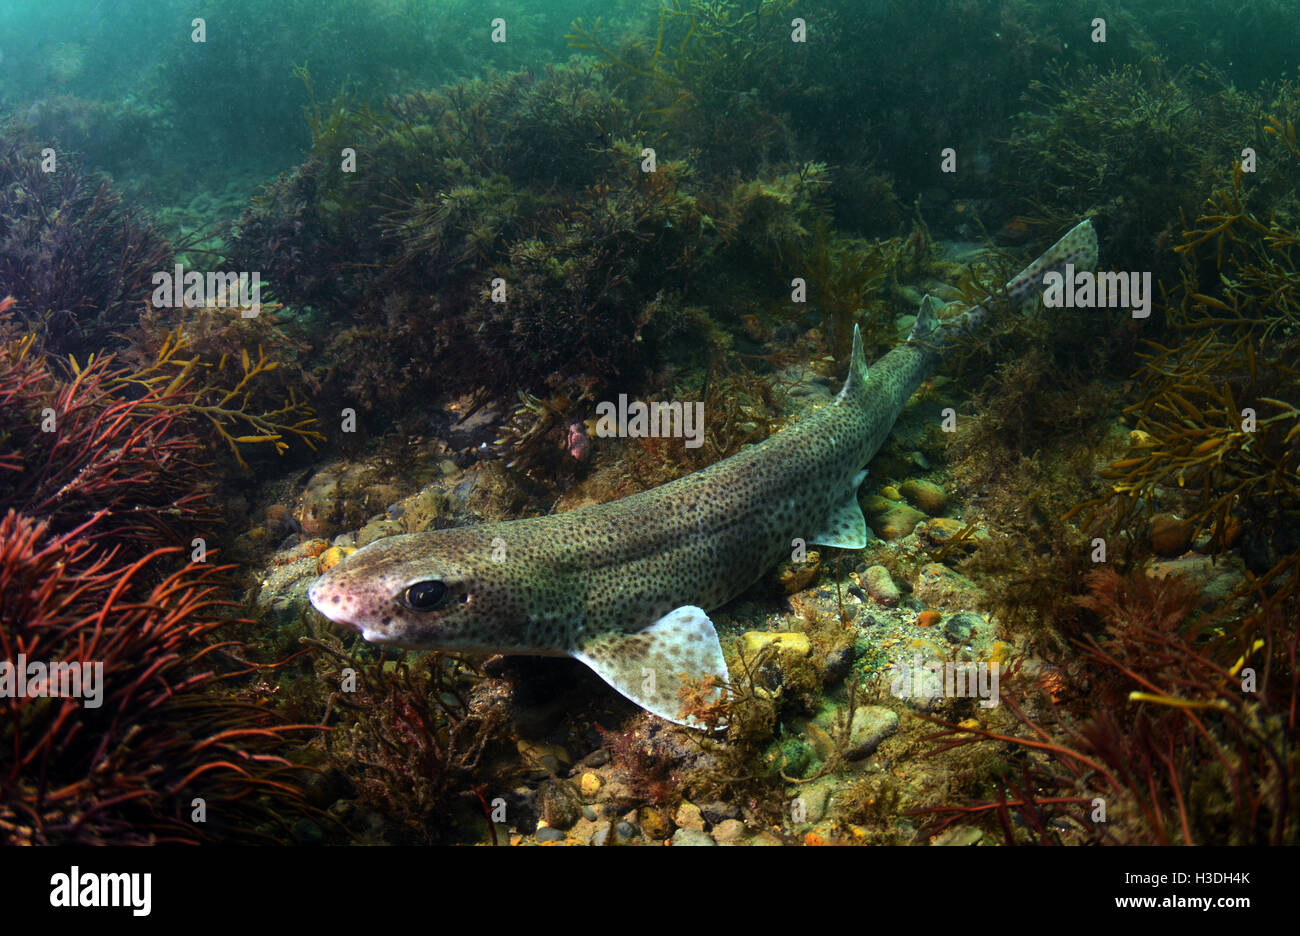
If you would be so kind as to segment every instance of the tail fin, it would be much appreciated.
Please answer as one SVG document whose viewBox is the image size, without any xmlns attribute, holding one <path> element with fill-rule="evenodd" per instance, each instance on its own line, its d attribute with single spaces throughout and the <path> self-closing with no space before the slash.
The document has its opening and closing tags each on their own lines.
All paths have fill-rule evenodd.
<svg viewBox="0 0 1300 936">
<path fill-rule="evenodd" d="M 1063 272 L 1067 263 L 1081 270 L 1095 270 L 1098 260 L 1098 248 L 1097 237 L 1090 220 L 1084 220 L 1074 227 L 1043 254 L 1007 284 L 1006 289 L 1014 303 L 1022 301 L 1043 288 L 1043 277 L 1051 271 Z"/>
<path fill-rule="evenodd" d="M 927 293 L 920 305 L 916 319 L 908 339 L 910 341 L 922 341 L 930 337 L 938 327 L 940 322 L 938 314 L 943 305 L 939 300 Z"/>
</svg>

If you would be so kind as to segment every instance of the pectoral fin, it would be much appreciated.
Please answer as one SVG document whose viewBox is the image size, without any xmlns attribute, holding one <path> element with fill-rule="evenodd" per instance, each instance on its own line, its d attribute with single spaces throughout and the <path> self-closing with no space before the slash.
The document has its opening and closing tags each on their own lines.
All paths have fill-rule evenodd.
<svg viewBox="0 0 1300 936">
<path fill-rule="evenodd" d="M 833 506 L 828 516 L 815 533 L 807 537 L 808 544 L 812 544 L 849 549 L 862 549 L 868 544 L 867 524 L 857 499 L 857 490 L 868 473 L 864 469 L 854 479 L 844 497 Z"/>
<path fill-rule="evenodd" d="M 682 606 L 640 631 L 633 633 L 606 633 L 590 638 L 573 655 L 591 668 L 611 686 L 640 706 L 658 716 L 675 723 L 698 727 L 693 718 L 682 719 L 678 717 L 682 707 L 679 694 L 683 678 L 697 684 L 707 676 L 714 676 L 718 686 L 712 698 L 718 698 L 728 673 L 716 632 L 706 613 L 696 606 Z"/>
</svg>

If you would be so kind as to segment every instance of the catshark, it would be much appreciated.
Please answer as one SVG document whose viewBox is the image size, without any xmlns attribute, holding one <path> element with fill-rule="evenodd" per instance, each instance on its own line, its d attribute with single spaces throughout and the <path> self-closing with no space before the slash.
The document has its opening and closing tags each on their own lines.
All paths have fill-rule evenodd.
<svg viewBox="0 0 1300 936">
<path fill-rule="evenodd" d="M 310 585 L 309 600 L 328 620 L 358 630 L 366 640 L 408 648 L 575 657 L 637 705 L 671 722 L 697 726 L 682 710 L 680 691 L 686 679 L 719 695 L 729 678 L 717 633 L 706 612 L 730 601 L 803 543 L 857 550 L 867 545 L 869 532 L 857 498 L 867 464 L 886 439 L 908 399 L 944 358 L 946 351 L 984 323 L 991 299 L 940 321 L 937 300 L 926 295 L 909 338 L 868 367 L 859 333 L 855 326 L 848 377 L 837 397 L 793 426 L 704 469 L 658 487 L 614 501 L 541 517 L 392 536 L 372 543 L 348 556 Z M 1094 269 L 1098 245 L 1091 223 L 1084 220 L 1005 286 L 1005 295 L 1018 303 L 1043 290 L 1043 276 L 1066 268 Z"/>
</svg>

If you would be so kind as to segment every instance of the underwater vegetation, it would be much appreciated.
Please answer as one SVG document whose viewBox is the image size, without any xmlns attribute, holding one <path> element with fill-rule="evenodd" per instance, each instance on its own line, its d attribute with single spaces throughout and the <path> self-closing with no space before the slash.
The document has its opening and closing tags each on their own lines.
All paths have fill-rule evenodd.
<svg viewBox="0 0 1300 936">
<path fill-rule="evenodd" d="M 82 169 L 73 156 L 58 154 L 58 172 L 46 172 L 37 145 L 6 128 L 4 141 L 0 143 L 0 282 L 17 303 L 17 312 L 40 333 L 41 345 L 54 353 L 88 354 L 118 343 L 115 333 L 133 322 L 132 313 L 149 294 L 153 273 L 170 265 L 173 249 L 136 207 L 125 205 L 106 179 Z"/>
<path fill-rule="evenodd" d="M 929 717 L 946 729 L 931 736 L 935 754 L 974 744 L 999 743 L 1006 752 L 996 800 L 930 809 L 934 834 L 956 821 L 980 821 L 1000 830 L 1007 844 L 1034 841 L 1045 844 L 1086 841 L 1126 844 L 1295 844 L 1298 832 L 1292 810 L 1300 785 L 1296 750 L 1297 632 L 1276 608 L 1269 608 L 1272 638 L 1231 663 L 1219 663 L 1203 632 L 1213 623 L 1198 617 L 1199 591 L 1176 578 L 1159 579 L 1102 568 L 1091 573 L 1080 605 L 1098 615 L 1105 627 L 1102 636 L 1087 639 L 1084 656 L 1089 703 L 1084 709 L 1035 718 L 1027 713 L 1026 701 L 1056 687 L 1020 677 L 1004 681 L 1003 726 L 955 725 Z M 1252 663 L 1259 680 L 1242 692 L 1246 663 Z"/>
</svg>

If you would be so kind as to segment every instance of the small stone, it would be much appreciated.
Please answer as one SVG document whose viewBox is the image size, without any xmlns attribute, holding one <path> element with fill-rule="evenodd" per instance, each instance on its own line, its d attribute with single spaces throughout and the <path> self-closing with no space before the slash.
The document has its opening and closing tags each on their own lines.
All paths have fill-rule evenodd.
<svg viewBox="0 0 1300 936">
<path fill-rule="evenodd" d="M 380 539 L 406 532 L 405 527 L 401 522 L 381 518 L 371 520 L 358 532 L 357 541 L 358 547 L 362 547 Z"/>
<path fill-rule="evenodd" d="M 814 582 L 820 570 L 821 564 L 821 556 L 819 551 L 810 551 L 802 562 L 785 561 L 778 568 L 777 575 L 782 588 L 789 594 L 793 594 L 803 590 Z"/>
<path fill-rule="evenodd" d="M 567 780 L 553 780 L 543 781 L 539 788 L 539 802 L 542 820 L 548 825 L 566 829 L 576 823 L 581 813 L 582 804 L 577 791 Z"/>
<path fill-rule="evenodd" d="M 894 506 L 882 515 L 872 518 L 872 529 L 882 540 L 891 541 L 901 539 L 910 534 L 919 522 L 925 519 L 926 515 L 919 510 L 904 504 L 899 504 Z"/>
<path fill-rule="evenodd" d="M 942 515 L 947 507 L 948 499 L 946 494 L 941 487 L 931 482 L 922 480 L 909 480 L 901 486 L 901 493 L 906 500 L 930 516 L 934 517 Z"/>
<path fill-rule="evenodd" d="M 719 800 L 697 803 L 704 818 L 709 825 L 713 826 L 727 819 L 733 819 L 740 818 L 742 812 L 737 804 Z"/>
<path fill-rule="evenodd" d="M 913 597 L 931 607 L 979 607 L 983 602 L 983 594 L 973 582 L 941 563 L 928 563 L 920 569 L 913 591 Z"/>
<path fill-rule="evenodd" d="M 564 838 L 564 834 L 562 830 L 552 826 L 543 826 L 537 830 L 535 837 L 538 842 L 560 841 Z"/>
<path fill-rule="evenodd" d="M 582 795 L 586 798 L 594 798 L 601 788 L 604 782 L 600 776 L 586 771 L 581 777 L 579 789 Z"/>
<path fill-rule="evenodd" d="M 774 644 L 779 651 L 807 657 L 812 650 L 807 634 L 796 632 L 748 632 L 742 635 L 742 651 L 746 657 L 753 658 L 764 648 Z"/>
<path fill-rule="evenodd" d="M 600 817 L 594 806 L 588 804 L 583 806 L 582 811 L 583 818 L 589 821 L 595 821 Z"/>
<path fill-rule="evenodd" d="M 933 545 L 941 545 L 948 542 L 965 528 L 966 524 L 954 519 L 943 517 L 937 517 L 929 520 L 922 526 L 918 525 L 917 534 Z"/>
<path fill-rule="evenodd" d="M 675 824 L 679 827 L 679 831 L 684 830 L 702 831 L 705 825 L 705 821 L 699 808 L 691 802 L 683 800 L 679 806 L 674 816 Z"/>
<path fill-rule="evenodd" d="M 999 640 L 994 642 L 989 653 L 989 662 L 1004 663 L 1008 661 L 1014 649 L 1013 645 L 1007 642 Z"/>
<path fill-rule="evenodd" d="M 850 672 L 856 657 L 854 645 L 847 645 L 831 651 L 825 656 L 823 683 L 828 686 L 834 685 L 844 679 Z"/>
<path fill-rule="evenodd" d="M 748 831 L 742 821 L 735 819 L 726 819 L 713 829 L 712 838 L 720 845 L 734 845 L 742 843 L 748 836 Z"/>
<path fill-rule="evenodd" d="M 864 513 L 868 517 L 875 517 L 883 514 L 893 507 L 895 503 L 884 497 L 877 495 L 870 495 L 860 500 L 860 505 Z"/>
<path fill-rule="evenodd" d="M 1151 548 L 1157 555 L 1166 558 L 1174 558 L 1185 553 L 1190 545 L 1194 528 L 1192 523 L 1168 513 L 1161 513 L 1153 517 L 1149 535 Z"/>
<path fill-rule="evenodd" d="M 614 832 L 616 840 L 626 842 L 640 838 L 640 833 L 634 824 L 621 820 L 614 826 Z"/>
<path fill-rule="evenodd" d="M 611 833 L 613 824 L 607 820 L 596 822 L 588 841 L 591 846 L 602 846 L 607 844 Z"/>
<path fill-rule="evenodd" d="M 888 569 L 881 565 L 874 565 L 867 569 L 863 582 L 866 592 L 878 603 L 886 607 L 896 607 L 900 597 L 900 592 L 897 586 L 893 581 Z"/>
<path fill-rule="evenodd" d="M 965 612 L 950 617 L 944 624 L 944 633 L 953 642 L 960 643 L 969 639 L 977 627 L 985 623 L 979 615 L 969 612 Z"/>
<path fill-rule="evenodd" d="M 923 627 L 929 627 L 938 623 L 942 619 L 942 615 L 939 611 L 931 610 L 926 610 L 919 613 L 917 617 L 917 625 Z"/>
<path fill-rule="evenodd" d="M 343 558 L 355 551 L 355 548 L 332 546 L 321 553 L 317 560 L 317 572 L 322 575 L 339 563 Z"/>
<path fill-rule="evenodd" d="M 716 842 L 705 831 L 687 828 L 679 828 L 672 837 L 671 842 L 673 846 L 716 846 Z"/>
<path fill-rule="evenodd" d="M 880 496 L 892 502 L 898 502 L 902 500 L 902 495 L 897 487 L 889 485 L 880 489 Z"/>
<path fill-rule="evenodd" d="M 855 710 L 850 729 L 850 738 L 845 756 L 850 760 L 856 760 L 869 756 L 884 739 L 894 733 L 897 729 L 899 718 L 896 712 L 881 706 L 860 706 Z"/>
<path fill-rule="evenodd" d="M 661 841 L 670 837 L 674 830 L 673 824 L 666 811 L 658 807 L 643 807 L 637 811 L 638 824 L 642 830 L 649 838 Z"/>
</svg>

